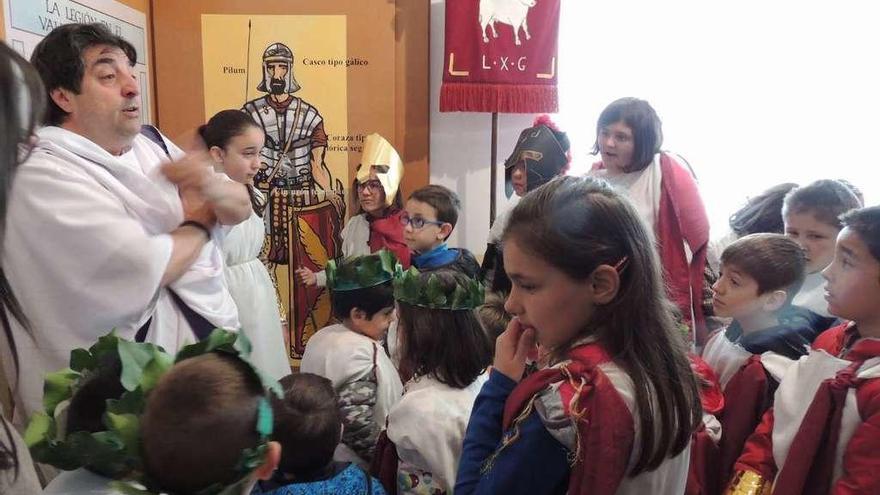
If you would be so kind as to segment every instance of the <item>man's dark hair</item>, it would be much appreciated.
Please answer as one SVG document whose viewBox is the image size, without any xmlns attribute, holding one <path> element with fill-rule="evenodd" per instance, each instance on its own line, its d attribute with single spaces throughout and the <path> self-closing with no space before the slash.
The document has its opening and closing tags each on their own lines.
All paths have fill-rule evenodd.
<svg viewBox="0 0 880 495">
<path fill-rule="evenodd" d="M 42 40 L 36 46 L 31 57 L 31 62 L 40 74 L 47 92 L 47 106 L 43 125 L 61 125 L 68 115 L 52 99 L 50 95 L 54 89 L 63 88 L 79 94 L 85 70 L 83 55 L 86 49 L 98 45 L 106 45 L 119 48 L 125 53 L 132 67 L 136 63 L 137 55 L 133 45 L 121 37 L 113 34 L 107 27 L 100 23 L 86 24 L 73 23 L 62 25 L 54 29 Z"/>
<path fill-rule="evenodd" d="M 283 400 L 273 397 L 274 427 L 273 437 L 282 445 L 282 455 L 279 466 L 280 472 L 295 476 L 304 476 L 316 472 L 331 462 L 335 450 L 340 441 L 341 435 L 342 416 L 338 404 L 338 399 L 331 382 L 326 378 L 310 373 L 294 373 L 279 380 L 284 392 Z"/>
<path fill-rule="evenodd" d="M 343 291 L 331 291 L 331 295 L 333 315 L 340 320 L 350 317 L 351 310 L 357 308 L 363 310 L 366 314 L 368 320 L 384 309 L 394 306 L 393 290 L 390 281 L 378 285 L 366 288 Z"/>
</svg>

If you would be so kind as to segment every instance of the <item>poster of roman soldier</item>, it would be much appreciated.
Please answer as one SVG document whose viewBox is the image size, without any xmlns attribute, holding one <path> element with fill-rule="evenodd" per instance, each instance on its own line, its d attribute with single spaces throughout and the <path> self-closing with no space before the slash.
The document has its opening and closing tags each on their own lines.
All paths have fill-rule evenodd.
<svg viewBox="0 0 880 495">
<path fill-rule="evenodd" d="M 233 94 L 223 90 L 222 80 L 215 82 L 205 78 L 206 117 L 224 108 L 238 108 L 250 115 L 265 131 L 265 142 L 260 154 L 261 167 L 254 179 L 254 187 L 261 192 L 265 202 L 261 207 L 266 228 L 262 257 L 276 286 L 292 364 L 296 365 L 309 337 L 328 323 L 331 317 L 330 294 L 325 287 L 306 287 L 296 278 L 295 269 L 305 267 L 316 272 L 322 270 L 327 261 L 341 256 L 340 232 L 346 215 L 343 184 L 349 183 L 347 152 L 361 150 L 330 144 L 332 134 L 338 142 L 348 135 L 345 100 L 345 16 L 203 16 L 203 40 L 229 38 L 232 31 L 247 36 L 247 46 L 245 64 L 235 65 L 228 54 L 204 42 L 205 67 L 229 62 L 229 71 L 239 82 L 243 75 L 245 87 Z M 308 42 L 320 38 L 320 46 Z M 247 68 L 244 74 L 237 71 L 242 65 Z"/>
</svg>

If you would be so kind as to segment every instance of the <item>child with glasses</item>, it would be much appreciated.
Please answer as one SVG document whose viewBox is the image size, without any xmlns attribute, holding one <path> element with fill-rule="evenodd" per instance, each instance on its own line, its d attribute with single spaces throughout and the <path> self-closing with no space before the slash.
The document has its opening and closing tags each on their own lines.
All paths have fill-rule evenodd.
<svg viewBox="0 0 880 495">
<path fill-rule="evenodd" d="M 469 250 L 462 248 L 448 248 L 446 241 L 456 224 L 460 208 L 459 198 L 454 192 L 445 187 L 437 185 L 428 185 L 414 192 L 407 201 L 400 221 L 404 229 L 404 240 L 412 253 L 411 262 L 420 271 L 432 271 L 442 268 L 461 272 L 470 277 L 476 277 L 480 268 L 474 256 Z"/>
</svg>

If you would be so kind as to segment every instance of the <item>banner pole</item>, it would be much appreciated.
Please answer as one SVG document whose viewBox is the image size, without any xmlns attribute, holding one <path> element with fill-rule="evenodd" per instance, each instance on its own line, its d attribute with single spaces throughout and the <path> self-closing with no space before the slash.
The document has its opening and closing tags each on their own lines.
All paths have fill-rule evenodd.
<svg viewBox="0 0 880 495">
<path fill-rule="evenodd" d="M 498 112 L 493 112 L 492 115 L 491 134 L 490 175 L 490 227 L 494 222 L 496 215 L 496 199 L 497 177 L 497 149 L 498 127 Z"/>
</svg>

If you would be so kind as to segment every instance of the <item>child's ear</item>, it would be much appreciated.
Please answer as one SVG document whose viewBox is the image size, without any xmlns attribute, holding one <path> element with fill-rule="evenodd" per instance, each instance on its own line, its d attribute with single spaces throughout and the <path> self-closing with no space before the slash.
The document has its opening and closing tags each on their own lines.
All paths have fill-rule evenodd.
<svg viewBox="0 0 880 495">
<path fill-rule="evenodd" d="M 454 228 L 451 223 L 443 223 L 441 226 L 437 237 L 441 240 L 446 239 L 451 233 Z"/>
<path fill-rule="evenodd" d="M 281 451 L 281 445 L 275 441 L 271 441 L 267 443 L 268 449 L 263 463 L 254 470 L 254 476 L 259 480 L 267 480 L 271 478 L 272 474 L 276 469 L 280 461 Z"/>
<path fill-rule="evenodd" d="M 603 264 L 596 268 L 591 275 L 589 281 L 591 289 L 593 292 L 593 301 L 597 304 L 606 304 L 611 302 L 616 295 L 620 287 L 620 280 L 618 271 L 612 266 Z"/>
<path fill-rule="evenodd" d="M 209 149 L 209 153 L 215 163 L 220 164 L 223 162 L 223 150 L 217 146 L 213 146 Z"/>
<path fill-rule="evenodd" d="M 783 290 L 777 290 L 768 294 L 768 296 L 764 303 L 763 308 L 766 312 L 774 312 L 780 309 L 785 303 L 787 299 L 787 292 Z"/>
<path fill-rule="evenodd" d="M 357 321 L 361 320 L 366 319 L 366 312 L 361 309 L 362 308 L 354 307 L 350 310 L 349 317 L 352 321 Z"/>
</svg>

